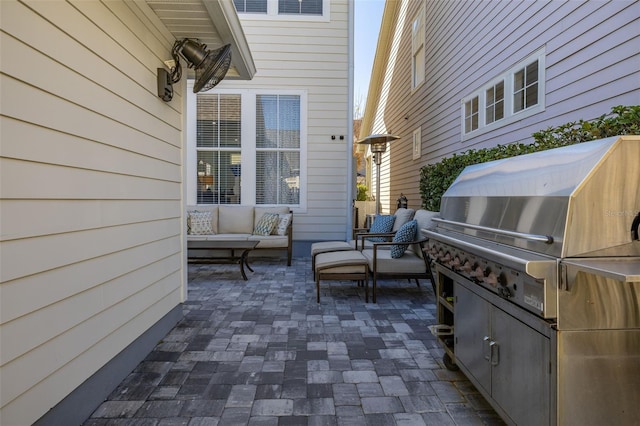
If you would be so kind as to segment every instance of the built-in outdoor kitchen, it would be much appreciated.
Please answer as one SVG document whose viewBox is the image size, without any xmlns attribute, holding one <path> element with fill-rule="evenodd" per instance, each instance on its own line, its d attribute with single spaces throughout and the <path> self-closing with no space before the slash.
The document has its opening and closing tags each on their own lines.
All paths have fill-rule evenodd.
<svg viewBox="0 0 640 426">
<path fill-rule="evenodd" d="M 438 325 L 431 328 L 445 350 L 444 362 L 449 369 L 461 369 L 507 423 L 521 425 L 633 425 L 640 419 L 640 136 L 620 136 L 490 162 L 467 167 L 442 197 L 440 217 L 434 230 L 425 230 L 430 239 L 428 250 L 436 278 Z"/>
</svg>

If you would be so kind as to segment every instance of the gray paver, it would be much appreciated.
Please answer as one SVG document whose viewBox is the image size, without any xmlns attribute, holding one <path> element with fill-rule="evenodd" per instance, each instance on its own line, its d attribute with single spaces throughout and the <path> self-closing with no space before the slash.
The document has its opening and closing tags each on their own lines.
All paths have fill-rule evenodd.
<svg viewBox="0 0 640 426">
<path fill-rule="evenodd" d="M 408 390 L 403 381 L 401 377 L 397 376 L 383 376 L 379 378 L 379 379 L 385 395 L 390 396 L 401 396 L 409 394 Z"/>
<path fill-rule="evenodd" d="M 294 404 L 293 409 L 294 415 L 302 415 L 306 416 L 311 415 L 335 415 L 335 408 L 333 398 L 312 398 L 308 399 L 300 399 L 294 400 Z"/>
<path fill-rule="evenodd" d="M 400 413 L 405 411 L 399 399 L 395 397 L 366 397 L 362 399 L 362 404 L 363 410 L 365 414 L 376 413 Z"/>
<path fill-rule="evenodd" d="M 226 402 L 226 407 L 251 407 L 255 398 L 257 387 L 256 385 L 233 385 L 230 392 L 229 396 Z"/>
<path fill-rule="evenodd" d="M 441 362 L 443 351 L 428 330 L 428 326 L 435 323 L 435 305 L 430 283 L 417 288 L 401 280 L 384 280 L 379 284 L 378 304 L 364 303 L 362 291 L 349 282 L 324 286 L 320 305 L 315 302 L 315 284 L 310 269 L 310 258 L 296 258 L 290 268 L 280 260 L 254 259 L 248 281 L 238 280 L 236 265 L 188 264 L 188 298 L 183 305 L 184 318 L 109 396 L 83 425 L 88 426 L 122 425 L 131 426 L 210 426 L 238 424 L 260 426 L 299 425 L 323 426 L 348 425 L 479 425 L 504 426 L 503 422 L 462 373 L 446 370 Z"/>
<path fill-rule="evenodd" d="M 144 401 L 106 401 L 99 406 L 93 413 L 92 417 L 101 418 L 121 418 L 132 417 L 140 408 L 144 403 Z"/>
<path fill-rule="evenodd" d="M 263 400 L 258 400 L 254 402 L 251 415 L 254 416 L 287 416 L 293 414 L 293 400 L 289 399 L 265 399 Z"/>
<path fill-rule="evenodd" d="M 397 413 L 399 414 L 394 414 L 394 418 L 397 426 L 416 426 L 427 425 L 421 415 L 417 414 L 403 413 Z"/>
<path fill-rule="evenodd" d="M 375 383 L 379 381 L 378 376 L 376 372 L 372 370 L 365 370 L 361 371 L 347 371 L 343 372 L 344 383 Z"/>
</svg>

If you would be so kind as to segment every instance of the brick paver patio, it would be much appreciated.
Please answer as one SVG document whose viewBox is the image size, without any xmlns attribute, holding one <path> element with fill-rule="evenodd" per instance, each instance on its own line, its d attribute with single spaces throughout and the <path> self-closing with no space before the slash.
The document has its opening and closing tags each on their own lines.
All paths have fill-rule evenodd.
<svg viewBox="0 0 640 426">
<path fill-rule="evenodd" d="M 320 305 L 315 301 L 315 286 L 310 269 L 311 258 L 297 258 L 289 268 L 279 260 L 255 259 L 247 282 L 242 279 L 236 265 L 190 264 L 188 300 L 184 305 L 184 318 L 91 416 L 84 424 L 89 426 L 118 425 L 154 426 L 185 425 L 471 425 L 504 425 L 500 419 L 463 374 L 446 370 L 442 364 L 442 351 L 427 328 L 435 321 L 434 297 L 430 283 L 424 279 L 420 288 L 405 280 L 386 280 L 379 283 L 378 304 L 364 304 L 364 290 L 349 282 L 326 281 L 322 284 Z"/>
</svg>

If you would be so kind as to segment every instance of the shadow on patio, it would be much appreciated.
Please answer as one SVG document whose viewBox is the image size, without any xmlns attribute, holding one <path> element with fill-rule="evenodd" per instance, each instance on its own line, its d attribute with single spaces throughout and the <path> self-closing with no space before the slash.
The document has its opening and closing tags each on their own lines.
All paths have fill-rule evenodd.
<svg viewBox="0 0 640 426">
<path fill-rule="evenodd" d="M 315 285 L 310 268 L 311 258 L 296 258 L 290 268 L 278 260 L 255 259 L 247 282 L 242 280 L 237 265 L 189 264 L 189 296 L 184 305 L 184 318 L 91 416 L 84 425 L 288 425 L 500 425 L 504 424 L 463 374 L 446 370 L 441 361 L 443 353 L 428 329 L 435 321 L 434 295 L 430 283 L 422 279 L 420 288 L 405 280 L 379 281 L 378 304 L 364 304 L 364 291 L 354 283 L 329 281 L 322 283 L 320 304 L 316 304 Z"/>
</svg>

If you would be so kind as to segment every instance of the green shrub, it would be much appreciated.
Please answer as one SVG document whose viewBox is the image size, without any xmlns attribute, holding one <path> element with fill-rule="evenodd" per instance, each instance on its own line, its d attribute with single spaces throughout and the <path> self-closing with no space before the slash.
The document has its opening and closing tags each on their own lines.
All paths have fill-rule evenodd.
<svg viewBox="0 0 640 426">
<path fill-rule="evenodd" d="M 439 211 L 441 198 L 444 193 L 466 166 L 495 160 L 554 148 L 619 135 L 640 135 L 640 106 L 617 106 L 612 108 L 612 112 L 591 121 L 580 120 L 555 127 L 551 127 L 533 134 L 534 143 L 530 144 L 517 143 L 506 145 L 499 145 L 493 148 L 473 149 L 444 158 L 440 162 L 423 166 L 420 171 L 420 190 L 422 202 L 422 208 L 433 211 Z"/>
<path fill-rule="evenodd" d="M 356 201 L 367 201 L 367 193 L 368 189 L 366 185 L 361 184 L 357 184 L 357 192 Z"/>
</svg>

